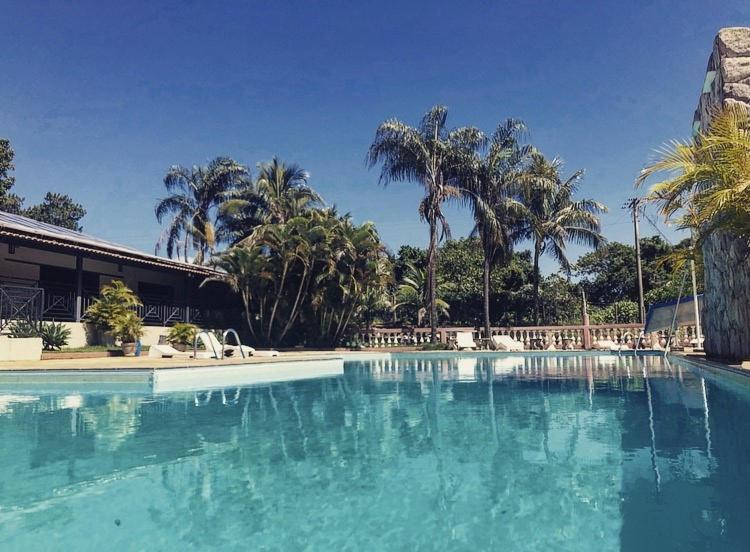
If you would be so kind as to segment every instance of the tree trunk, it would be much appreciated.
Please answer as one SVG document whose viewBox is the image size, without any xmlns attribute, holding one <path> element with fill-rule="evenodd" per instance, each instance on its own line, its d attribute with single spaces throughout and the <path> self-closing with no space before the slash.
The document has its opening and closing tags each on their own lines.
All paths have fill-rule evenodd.
<svg viewBox="0 0 750 552">
<path fill-rule="evenodd" d="M 485 255 L 483 266 L 484 271 L 483 276 L 483 292 L 484 314 L 484 322 L 485 338 L 490 340 L 491 334 L 490 307 L 490 284 L 491 266 L 489 257 Z"/>
<path fill-rule="evenodd" d="M 533 288 L 534 308 L 533 315 L 533 321 L 535 326 L 539 325 L 539 299 L 540 277 L 539 260 L 541 253 L 541 249 L 538 244 L 535 244 L 533 271 L 534 275 Z"/>
<path fill-rule="evenodd" d="M 437 222 L 433 217 L 430 221 L 430 241 L 428 253 L 427 267 L 428 275 L 428 309 L 430 321 L 431 335 L 431 342 L 435 343 L 437 335 L 437 306 L 436 302 L 437 298 L 436 289 L 436 266 L 437 240 Z"/>
</svg>

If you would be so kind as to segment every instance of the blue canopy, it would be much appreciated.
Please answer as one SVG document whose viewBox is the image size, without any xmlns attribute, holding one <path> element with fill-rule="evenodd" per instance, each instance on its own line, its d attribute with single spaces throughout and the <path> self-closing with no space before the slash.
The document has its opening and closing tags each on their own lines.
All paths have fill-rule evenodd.
<svg viewBox="0 0 750 552">
<path fill-rule="evenodd" d="M 679 301 L 679 308 L 677 299 L 654 304 L 649 306 L 644 329 L 645 333 L 653 332 L 671 328 L 674 319 L 676 327 L 688 325 L 695 325 L 697 322 L 695 317 L 694 300 L 693 295 L 682 297 Z M 697 296 L 699 313 L 703 305 L 703 293 Z M 675 310 L 677 307 L 677 315 L 675 321 Z"/>
</svg>

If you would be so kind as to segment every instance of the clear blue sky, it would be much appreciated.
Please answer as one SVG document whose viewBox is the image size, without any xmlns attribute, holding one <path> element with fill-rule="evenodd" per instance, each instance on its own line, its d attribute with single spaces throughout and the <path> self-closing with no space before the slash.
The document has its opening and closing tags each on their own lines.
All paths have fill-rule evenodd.
<svg viewBox="0 0 750 552">
<path fill-rule="evenodd" d="M 508 116 L 525 119 L 531 130 L 533 143 L 549 156 L 560 155 L 571 169 L 587 169 L 583 193 L 605 202 L 612 210 L 604 219 L 607 237 L 630 242 L 633 230 L 620 206 L 633 193 L 632 180 L 657 145 L 674 137 L 688 137 L 714 35 L 720 27 L 750 25 L 750 1 L 625 1 L 409 2 L 10 2 L 1 0 L 0 11 L 0 136 L 9 137 L 16 151 L 16 191 L 34 203 L 48 190 L 70 194 L 89 210 L 83 222 L 86 232 L 151 251 L 160 231 L 153 215 L 153 204 L 162 194 L 162 177 L 169 165 L 204 163 L 216 155 L 228 155 L 252 166 L 277 154 L 310 170 L 314 188 L 357 220 L 374 220 L 388 246 L 426 243 L 427 231 L 416 215 L 420 192 L 416 184 L 394 184 L 385 190 L 377 184 L 377 171 L 367 171 L 363 158 L 379 122 L 393 115 L 413 123 L 434 103 L 447 104 L 452 125 L 474 124 L 488 131 Z M 447 211 L 455 235 L 465 235 L 470 229 L 468 214 L 453 207 Z"/>
</svg>

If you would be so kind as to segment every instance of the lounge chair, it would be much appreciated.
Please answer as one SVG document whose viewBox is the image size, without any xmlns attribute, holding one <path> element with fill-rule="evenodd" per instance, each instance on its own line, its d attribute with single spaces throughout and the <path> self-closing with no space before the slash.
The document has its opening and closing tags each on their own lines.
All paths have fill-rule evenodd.
<svg viewBox="0 0 750 552">
<path fill-rule="evenodd" d="M 192 358 L 192 352 L 187 352 L 179 351 L 169 344 L 165 343 L 161 343 L 159 344 L 153 345 L 149 348 L 148 357 L 151 358 Z"/>
<path fill-rule="evenodd" d="M 197 334 L 197 339 L 202 342 L 206 350 L 197 353 L 198 358 L 221 358 L 222 345 L 214 333 L 209 331 L 202 331 Z M 249 346 L 243 345 L 233 345 L 225 344 L 223 348 L 225 356 L 241 356 L 244 352 L 244 356 L 271 357 L 279 356 L 279 352 L 275 350 L 257 350 Z"/>
<path fill-rule="evenodd" d="M 524 344 L 521 342 L 514 339 L 508 335 L 493 335 L 491 339 L 492 340 L 492 344 L 496 350 L 507 351 L 524 351 Z"/>
<path fill-rule="evenodd" d="M 592 344 L 592 349 L 606 350 L 610 350 L 618 345 L 613 341 L 609 339 L 599 339 Z"/>
<path fill-rule="evenodd" d="M 457 332 L 454 343 L 457 350 L 472 349 L 472 350 L 477 348 L 476 342 L 474 340 L 472 332 Z"/>
</svg>

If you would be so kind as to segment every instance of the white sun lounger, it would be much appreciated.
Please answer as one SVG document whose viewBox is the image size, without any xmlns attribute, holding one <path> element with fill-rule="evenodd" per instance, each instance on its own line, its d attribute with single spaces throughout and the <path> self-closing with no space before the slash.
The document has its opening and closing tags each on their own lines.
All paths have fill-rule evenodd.
<svg viewBox="0 0 750 552">
<path fill-rule="evenodd" d="M 524 347 L 523 343 L 515 340 L 508 335 L 492 335 L 492 342 L 496 350 L 507 351 L 523 351 Z"/>
<path fill-rule="evenodd" d="M 221 355 L 222 347 L 221 343 L 213 332 L 202 331 L 197 334 L 197 339 L 202 342 L 206 350 L 197 353 L 197 358 L 219 358 Z M 231 351 L 231 355 L 241 356 L 243 352 L 245 356 L 270 357 L 279 356 L 279 352 L 275 350 L 257 350 L 251 347 L 244 345 L 234 345 L 224 344 L 225 356 L 227 351 Z"/>
<path fill-rule="evenodd" d="M 455 345 L 458 350 L 471 349 L 476 349 L 476 344 L 474 340 L 472 332 L 456 332 Z"/>
<path fill-rule="evenodd" d="M 180 351 L 168 344 L 158 344 L 150 346 L 148 354 L 148 358 L 192 358 L 192 352 L 187 352 Z"/>
</svg>

